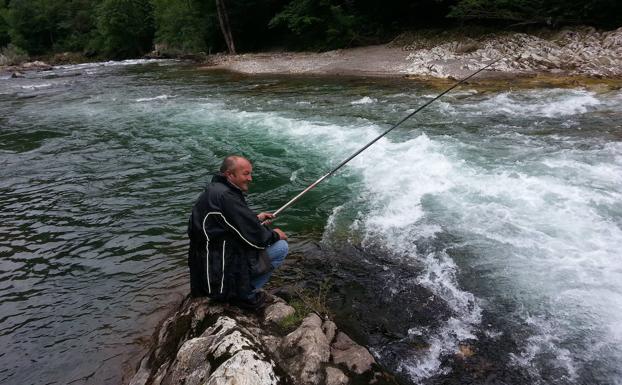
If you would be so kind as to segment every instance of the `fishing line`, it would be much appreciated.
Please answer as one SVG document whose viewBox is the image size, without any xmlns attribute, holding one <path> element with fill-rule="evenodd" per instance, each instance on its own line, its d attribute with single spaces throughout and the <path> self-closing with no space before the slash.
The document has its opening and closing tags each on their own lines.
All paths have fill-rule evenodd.
<svg viewBox="0 0 622 385">
<path fill-rule="evenodd" d="M 399 126 L 404 122 L 458 86 L 474 76 L 490 67 L 505 57 L 504 55 L 466 77 L 460 80 L 444 91 L 432 99 L 428 101 L 406 116 L 394 125 L 379 135 L 374 139 L 358 150 L 346 159 L 340 163 L 333 169 L 321 177 L 310 185 L 273 213 L 274 217 L 278 216 L 282 212 L 302 197 L 302 196 L 339 170 L 351 160 L 361 153 L 380 139 Z M 272 220 L 264 222 L 264 223 L 268 223 Z"/>
</svg>

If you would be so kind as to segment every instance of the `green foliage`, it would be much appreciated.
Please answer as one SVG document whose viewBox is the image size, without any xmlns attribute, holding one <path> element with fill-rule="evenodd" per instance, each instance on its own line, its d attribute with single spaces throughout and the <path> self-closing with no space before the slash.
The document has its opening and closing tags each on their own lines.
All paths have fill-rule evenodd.
<svg viewBox="0 0 622 385">
<path fill-rule="evenodd" d="M 91 38 L 94 27 L 93 9 L 98 1 L 94 0 L 14 0 L 9 3 L 9 8 L 5 18 L 12 43 L 25 49 L 32 54 L 41 54 L 49 51 L 56 52 L 67 50 L 81 50 L 85 48 Z M 0 25 L 0 39 L 2 34 Z"/>
<path fill-rule="evenodd" d="M 10 40 L 9 30 L 8 15 L 8 10 L 5 6 L 4 3 L 0 3 L 0 47 L 3 47 L 9 44 Z"/>
<path fill-rule="evenodd" d="M 283 329 L 288 332 L 293 330 L 299 326 L 310 310 L 300 299 L 292 299 L 288 304 L 294 308 L 295 312 L 281 320 L 278 325 Z"/>
<path fill-rule="evenodd" d="M 151 50 L 154 32 L 152 3 L 148 0 L 103 0 L 97 11 L 97 23 L 98 37 L 97 46 L 101 52 L 110 57 L 117 59 L 137 57 Z"/>
<path fill-rule="evenodd" d="M 288 304 L 295 309 L 295 313 L 287 317 L 280 321 L 279 326 L 288 331 L 296 328 L 309 313 L 315 313 L 322 318 L 332 318 L 332 313 L 327 302 L 328 298 L 328 294 L 332 286 L 331 281 L 327 279 L 321 282 L 316 292 L 299 288 L 295 290 L 297 298 L 291 300 Z"/>
<path fill-rule="evenodd" d="M 622 2 L 615 0 L 492 0 L 460 0 L 451 10 L 447 17 L 462 19 L 481 20 L 488 19 L 528 24 L 532 23 L 553 25 L 554 26 L 572 24 L 589 24 L 613 27 L 619 26 L 622 22 Z"/>
<path fill-rule="evenodd" d="M 357 20 L 356 16 L 351 13 L 337 0 L 292 0 L 283 10 L 274 16 L 268 25 L 272 27 L 284 26 L 297 37 L 295 44 L 310 46 L 321 49 L 326 49 L 349 46 L 356 37 L 355 27 Z"/>
<path fill-rule="evenodd" d="M 389 41 L 398 33 L 408 30 L 436 29 L 443 30 L 471 20 L 468 26 L 479 25 L 496 28 L 510 24 L 536 24 L 556 27 L 571 24 L 587 24 L 597 27 L 616 28 L 622 25 L 622 0 L 395 0 L 388 2 L 371 0 L 225 0 L 236 48 L 241 52 L 286 47 L 322 50 Z M 97 54 L 112 58 L 136 57 L 150 51 L 155 43 L 161 44 L 173 53 L 219 52 L 225 49 L 214 0 L 0 0 L 0 47 L 12 44 L 34 55 L 71 51 L 86 55 Z"/>
<path fill-rule="evenodd" d="M 22 63 L 28 60 L 29 58 L 26 52 L 19 48 L 10 44 L 5 47 L 0 49 L 0 66 L 11 65 L 17 65 Z"/>
<path fill-rule="evenodd" d="M 153 0 L 155 23 L 155 42 L 164 45 L 173 50 L 184 52 L 208 52 L 220 42 L 218 22 L 215 11 L 215 1 L 189 0 Z"/>
</svg>

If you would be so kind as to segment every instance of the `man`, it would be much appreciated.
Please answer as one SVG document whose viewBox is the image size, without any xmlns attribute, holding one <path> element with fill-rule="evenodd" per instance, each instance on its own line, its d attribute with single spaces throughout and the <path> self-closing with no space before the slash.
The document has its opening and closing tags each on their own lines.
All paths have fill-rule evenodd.
<svg viewBox="0 0 622 385">
<path fill-rule="evenodd" d="M 281 265 L 288 252 L 287 235 L 279 229 L 271 229 L 261 223 L 273 217 L 273 214 L 264 212 L 256 214 L 248 207 L 243 193 L 247 193 L 252 177 L 252 165 L 249 160 L 241 156 L 231 155 L 223 160 L 219 173 L 214 176 L 193 207 L 189 220 L 188 233 L 190 240 L 188 261 L 190 272 L 192 296 L 208 296 L 217 300 L 231 302 L 245 308 L 256 309 L 263 307 L 266 296 L 260 289 L 266 284 L 270 277 L 273 269 Z"/>
</svg>

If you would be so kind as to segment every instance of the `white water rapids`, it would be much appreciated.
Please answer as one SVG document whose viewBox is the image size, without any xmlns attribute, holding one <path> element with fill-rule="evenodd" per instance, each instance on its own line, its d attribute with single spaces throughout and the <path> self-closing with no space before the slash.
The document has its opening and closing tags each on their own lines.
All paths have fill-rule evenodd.
<svg viewBox="0 0 622 385">
<path fill-rule="evenodd" d="M 7 350 L 0 355 L 0 380 L 27 383 L 66 383 L 81 379 L 91 383 L 118 383 L 116 369 L 139 350 L 155 325 L 156 298 L 186 288 L 186 217 L 191 203 L 224 154 L 238 152 L 255 161 L 255 186 L 249 200 L 263 208 L 275 208 L 436 93 L 412 82 L 343 79 L 251 78 L 210 74 L 170 62 L 128 62 L 59 67 L 50 73 L 3 80 L 0 96 L 0 162 L 3 166 L 0 247 L 2 267 L 0 342 Z M 470 350 L 490 361 L 500 379 L 476 379 L 473 383 L 514 383 L 502 373 L 514 370 L 534 384 L 622 384 L 622 94 L 621 90 L 549 89 L 497 91 L 459 90 L 436 102 L 366 151 L 284 214 L 279 224 L 292 236 L 293 251 L 308 239 L 321 238 L 322 249 L 340 253 L 345 242 L 364 252 L 350 257 L 380 282 L 357 277 L 368 294 L 413 311 L 418 286 L 443 302 L 435 323 L 398 325 L 405 332 L 385 343 L 369 346 L 379 360 L 412 383 L 451 383 L 456 357 Z M 385 309 L 369 306 L 361 312 L 382 313 Z"/>
</svg>

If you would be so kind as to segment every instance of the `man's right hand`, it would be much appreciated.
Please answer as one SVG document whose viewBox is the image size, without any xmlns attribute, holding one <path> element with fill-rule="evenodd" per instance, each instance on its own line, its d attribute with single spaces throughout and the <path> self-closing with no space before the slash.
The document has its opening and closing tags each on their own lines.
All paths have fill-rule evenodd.
<svg viewBox="0 0 622 385">
<path fill-rule="evenodd" d="M 283 231 L 278 228 L 276 228 L 272 230 L 274 231 L 279 235 L 279 239 L 282 240 L 287 240 L 287 236 Z"/>
</svg>

